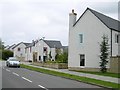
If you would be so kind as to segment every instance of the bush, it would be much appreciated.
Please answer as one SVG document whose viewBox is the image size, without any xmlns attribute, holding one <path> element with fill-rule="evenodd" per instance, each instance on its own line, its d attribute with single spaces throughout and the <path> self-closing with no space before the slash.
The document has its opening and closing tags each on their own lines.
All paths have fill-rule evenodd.
<svg viewBox="0 0 120 90">
<path fill-rule="evenodd" d="M 64 52 L 64 53 L 59 55 L 58 53 L 57 55 L 56 62 L 61 63 L 68 63 L 68 53 Z"/>
<path fill-rule="evenodd" d="M 13 57 L 13 52 L 9 50 L 2 50 L 2 58 L 3 60 L 7 60 L 9 57 Z"/>
</svg>

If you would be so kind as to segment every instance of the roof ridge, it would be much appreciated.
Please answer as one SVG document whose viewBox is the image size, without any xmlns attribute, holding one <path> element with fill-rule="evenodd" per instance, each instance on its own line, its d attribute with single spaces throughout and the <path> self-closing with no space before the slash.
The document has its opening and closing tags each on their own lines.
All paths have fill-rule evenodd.
<svg viewBox="0 0 120 90">
<path fill-rule="evenodd" d="M 99 12 L 93 9 L 89 8 L 86 8 L 89 9 L 91 11 L 93 11 L 105 16 L 116 21 L 120 22 L 120 21 L 109 16 L 104 14 L 101 12 Z"/>
</svg>

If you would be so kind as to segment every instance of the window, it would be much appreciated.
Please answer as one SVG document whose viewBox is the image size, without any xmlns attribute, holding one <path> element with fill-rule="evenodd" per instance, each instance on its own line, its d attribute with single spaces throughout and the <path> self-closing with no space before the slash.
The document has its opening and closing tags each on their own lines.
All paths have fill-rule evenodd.
<svg viewBox="0 0 120 90">
<path fill-rule="evenodd" d="M 22 49 L 18 48 L 18 52 L 19 51 Z"/>
<path fill-rule="evenodd" d="M 41 56 L 39 56 L 39 60 L 41 60 Z"/>
<path fill-rule="evenodd" d="M 83 34 L 79 34 L 80 43 L 83 43 Z"/>
<path fill-rule="evenodd" d="M 80 66 L 85 66 L 85 55 L 84 54 L 80 54 Z"/>
<path fill-rule="evenodd" d="M 115 43 L 119 43 L 119 35 L 117 34 L 115 34 Z"/>
<path fill-rule="evenodd" d="M 47 51 L 47 47 L 44 47 L 43 51 L 44 50 L 45 53 Z"/>
</svg>

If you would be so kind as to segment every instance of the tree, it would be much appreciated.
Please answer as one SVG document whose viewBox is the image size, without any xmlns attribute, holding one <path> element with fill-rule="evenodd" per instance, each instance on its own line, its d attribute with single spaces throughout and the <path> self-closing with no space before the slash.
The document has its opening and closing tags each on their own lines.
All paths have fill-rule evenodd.
<svg viewBox="0 0 120 90">
<path fill-rule="evenodd" d="M 9 50 L 2 50 L 2 58 L 3 60 L 7 60 L 9 57 L 13 57 L 13 52 Z"/>
<path fill-rule="evenodd" d="M 3 51 L 4 47 L 4 41 L 3 43 L 1 37 L 0 39 L 0 51 L 2 49 Z"/>
<path fill-rule="evenodd" d="M 104 73 L 108 71 L 107 70 L 106 66 L 108 62 L 107 58 L 108 59 L 109 52 L 108 54 L 109 49 L 108 38 L 107 36 L 103 35 L 102 39 L 103 39 L 100 45 L 100 71 Z"/>
</svg>

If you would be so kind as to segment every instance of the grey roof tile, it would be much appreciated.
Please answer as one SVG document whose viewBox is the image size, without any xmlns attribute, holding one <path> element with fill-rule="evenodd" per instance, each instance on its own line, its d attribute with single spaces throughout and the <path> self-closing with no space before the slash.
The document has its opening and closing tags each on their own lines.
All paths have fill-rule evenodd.
<svg viewBox="0 0 120 90">
<path fill-rule="evenodd" d="M 89 8 L 88 7 L 85 11 L 75 23 L 73 26 L 75 26 L 77 23 L 81 18 L 87 10 L 90 10 L 97 18 L 109 28 L 116 31 L 120 32 L 120 28 L 119 30 L 120 25 L 120 21 L 114 19 L 110 17 L 96 11 Z"/>
<path fill-rule="evenodd" d="M 45 43 L 51 48 L 62 48 L 62 45 L 60 41 L 48 40 L 44 40 Z"/>
</svg>

